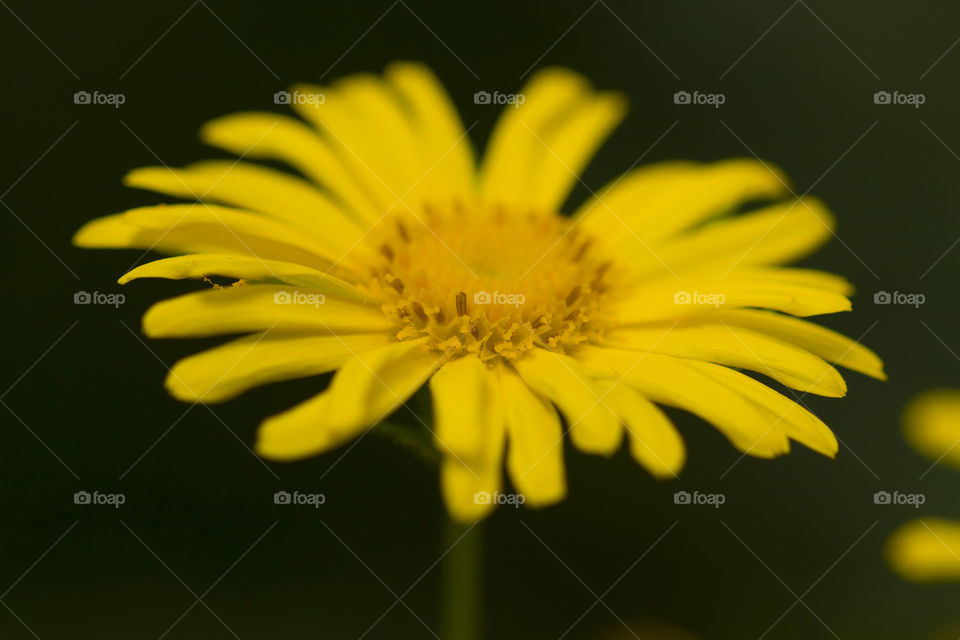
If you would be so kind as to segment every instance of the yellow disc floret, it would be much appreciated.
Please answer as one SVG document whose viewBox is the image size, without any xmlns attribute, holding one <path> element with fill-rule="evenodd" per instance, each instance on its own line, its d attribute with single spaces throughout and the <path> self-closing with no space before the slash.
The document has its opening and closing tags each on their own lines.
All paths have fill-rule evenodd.
<svg viewBox="0 0 960 640">
<path fill-rule="evenodd" d="M 483 361 L 498 357 L 511 359 L 538 345 L 557 351 L 598 338 L 603 328 L 599 315 L 609 283 L 611 264 L 597 256 L 590 238 L 584 236 L 564 217 L 536 212 L 524 212 L 493 206 L 484 211 L 454 202 L 444 207 L 429 207 L 419 215 L 403 210 L 387 215 L 365 239 L 355 257 L 367 270 L 370 289 L 387 299 L 382 311 L 396 324 L 398 340 L 425 338 L 431 347 L 451 354 L 476 353 Z"/>
</svg>

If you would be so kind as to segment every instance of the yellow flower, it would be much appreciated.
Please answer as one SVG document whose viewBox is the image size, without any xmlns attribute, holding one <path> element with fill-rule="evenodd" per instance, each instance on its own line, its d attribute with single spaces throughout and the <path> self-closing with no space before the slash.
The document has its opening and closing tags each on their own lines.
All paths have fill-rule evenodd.
<svg viewBox="0 0 960 640">
<path fill-rule="evenodd" d="M 176 363 L 166 382 L 171 394 L 184 401 L 222 402 L 260 384 L 337 371 L 325 392 L 262 423 L 256 448 L 265 458 L 292 459 L 322 452 L 357 436 L 397 409 L 424 383 L 429 383 L 435 416 L 432 432 L 441 457 L 441 488 L 450 513 L 463 521 L 483 517 L 500 498 L 504 460 L 514 488 L 529 507 L 555 503 L 566 495 L 561 414 L 573 444 L 581 451 L 609 456 L 619 448 L 625 428 L 632 456 L 657 477 L 674 476 L 686 459 L 682 439 L 656 403 L 686 409 L 716 426 L 740 450 L 763 458 L 788 453 L 790 438 L 831 457 L 838 448 L 831 430 L 802 407 L 734 368 L 755 371 L 806 394 L 844 396 L 845 383 L 830 362 L 883 379 L 882 363 L 872 352 L 847 338 L 796 317 L 850 310 L 848 282 L 832 274 L 776 266 L 812 251 L 830 236 L 834 220 L 817 199 L 783 200 L 790 192 L 779 172 L 758 161 L 670 162 L 634 170 L 617 179 L 569 215 L 560 214 L 583 168 L 626 111 L 620 94 L 594 91 L 584 77 L 564 69 L 541 70 L 504 109 L 479 165 L 451 100 L 431 72 L 417 63 L 389 65 L 383 77 L 357 74 L 326 87 L 298 86 L 283 95 L 305 121 L 268 113 L 242 113 L 218 119 L 202 128 L 202 140 L 240 156 L 238 161 L 207 161 L 179 169 L 152 167 L 130 172 L 125 184 L 200 202 L 140 208 L 89 222 L 74 237 L 78 246 L 152 249 L 176 256 L 139 266 L 119 279 L 228 277 L 238 285 L 201 291 L 158 303 L 143 318 L 143 330 L 150 337 L 245 336 Z M 244 157 L 281 161 L 299 171 L 303 178 L 245 162 Z M 739 216 L 721 217 L 755 201 L 780 201 Z"/>
<path fill-rule="evenodd" d="M 960 580 L 960 522 L 937 518 L 925 518 L 911 521 L 900 527 L 888 540 L 886 552 L 889 562 L 902 577 L 913 581 Z M 925 392 L 911 401 L 904 414 L 904 429 L 907 440 L 914 448 L 932 460 L 960 468 L 960 391 L 943 389 Z"/>
</svg>

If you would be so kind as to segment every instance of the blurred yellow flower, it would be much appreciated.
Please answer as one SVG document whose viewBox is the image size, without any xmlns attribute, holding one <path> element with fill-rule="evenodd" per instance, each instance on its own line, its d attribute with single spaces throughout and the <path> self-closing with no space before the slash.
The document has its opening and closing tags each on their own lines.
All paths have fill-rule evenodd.
<svg viewBox="0 0 960 640">
<path fill-rule="evenodd" d="M 336 371 L 327 390 L 262 424 L 255 448 L 268 459 L 294 459 L 325 451 L 355 437 L 397 409 L 427 381 L 434 403 L 433 437 L 442 456 L 441 487 L 449 512 L 461 521 L 481 518 L 501 499 L 504 460 L 519 502 L 538 507 L 557 502 L 566 494 L 561 414 L 573 443 L 581 451 L 609 456 L 619 448 L 625 431 L 633 457 L 657 477 L 673 477 L 685 462 L 684 442 L 656 403 L 686 409 L 716 426 L 738 449 L 767 458 L 788 453 L 791 439 L 832 457 L 837 439 L 822 422 L 799 405 L 736 369 L 751 370 L 805 393 L 842 397 L 847 388 L 834 363 L 883 380 L 882 363 L 871 351 L 841 335 L 798 318 L 849 310 L 850 284 L 829 273 L 778 266 L 813 251 L 832 235 L 833 218 L 815 198 L 792 199 L 781 173 L 760 161 L 670 162 L 632 170 L 602 189 L 569 215 L 561 214 L 581 171 L 626 111 L 622 95 L 595 91 L 584 77 L 565 69 L 544 69 L 508 101 L 477 92 L 477 110 L 507 104 L 478 163 L 453 103 L 430 71 L 420 64 L 396 63 L 380 77 L 363 73 L 326 86 L 297 86 L 275 98 L 294 107 L 303 120 L 267 113 L 242 113 L 213 120 L 202 129 L 203 140 L 242 158 L 202 162 L 180 169 L 149 167 L 130 172 L 125 184 L 198 202 L 144 207 L 89 222 L 73 238 L 82 247 L 151 249 L 174 256 L 137 267 L 119 279 L 227 277 L 239 282 L 162 301 L 144 315 L 143 330 L 150 337 L 245 336 L 176 363 L 166 382 L 172 395 L 187 402 L 222 402 L 260 384 Z M 245 157 L 279 161 L 298 169 L 303 178 L 243 161 Z M 756 201 L 775 202 L 741 215 L 728 215 Z"/>
<path fill-rule="evenodd" d="M 900 527 L 888 540 L 886 552 L 891 565 L 903 578 L 916 581 L 960 580 L 960 522 L 936 518 L 925 518 L 912 521 Z M 912 400 L 904 413 L 904 432 L 909 443 L 917 450 L 932 460 L 960 468 L 960 390 L 930 390 Z"/>
</svg>

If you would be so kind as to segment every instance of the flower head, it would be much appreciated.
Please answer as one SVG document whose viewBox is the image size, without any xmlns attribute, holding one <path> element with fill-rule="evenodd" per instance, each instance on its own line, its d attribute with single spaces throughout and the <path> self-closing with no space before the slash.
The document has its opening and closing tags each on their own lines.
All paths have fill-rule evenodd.
<svg viewBox="0 0 960 640">
<path fill-rule="evenodd" d="M 888 541 L 886 551 L 891 566 L 904 578 L 915 581 L 960 580 L 960 522 L 941 518 L 924 518 L 910 521 L 896 530 Z M 903 425 L 906 438 L 915 449 L 936 463 L 943 462 L 955 468 L 960 468 L 960 394 L 955 390 L 942 389 L 925 392 L 912 400 L 904 413 Z"/>
<path fill-rule="evenodd" d="M 818 199 L 794 198 L 779 172 L 761 161 L 670 162 L 632 170 L 595 193 L 569 216 L 561 213 L 582 169 L 625 113 L 620 94 L 595 91 L 581 75 L 562 69 L 541 70 L 500 117 L 479 164 L 452 102 L 433 75 L 419 64 L 396 63 L 381 76 L 353 75 L 327 87 L 295 86 L 291 102 L 303 120 L 267 113 L 242 113 L 215 120 L 202 129 L 203 140 L 240 156 L 240 161 L 205 161 L 180 169 L 149 167 L 128 174 L 126 184 L 196 202 L 146 207 L 92 221 L 74 237 L 79 246 L 153 249 L 173 256 L 137 267 L 119 279 L 224 277 L 238 281 L 158 303 L 145 314 L 142 327 L 150 337 L 244 336 L 176 363 L 166 382 L 172 395 L 186 401 L 221 402 L 261 384 L 336 371 L 324 392 L 262 423 L 256 449 L 270 459 L 292 459 L 322 452 L 358 436 L 400 407 L 420 386 L 430 384 L 435 420 L 429 427 L 441 455 L 442 491 L 451 514 L 465 521 L 486 515 L 502 485 L 504 459 L 514 488 L 531 507 L 554 503 L 565 496 L 563 436 L 584 452 L 609 455 L 619 448 L 625 432 L 634 458 L 658 477 L 673 477 L 685 462 L 683 441 L 657 404 L 686 409 L 713 424 L 745 453 L 765 458 L 785 454 L 792 439 L 831 457 L 838 448 L 832 432 L 806 409 L 737 369 L 755 371 L 799 392 L 842 397 L 846 386 L 832 363 L 883 379 L 882 364 L 871 351 L 843 336 L 798 318 L 849 310 L 850 284 L 833 274 L 778 266 L 812 251 L 831 235 L 833 219 Z M 246 157 L 283 161 L 303 177 L 246 162 Z M 765 206 L 740 215 L 726 215 L 761 201 Z"/>
</svg>

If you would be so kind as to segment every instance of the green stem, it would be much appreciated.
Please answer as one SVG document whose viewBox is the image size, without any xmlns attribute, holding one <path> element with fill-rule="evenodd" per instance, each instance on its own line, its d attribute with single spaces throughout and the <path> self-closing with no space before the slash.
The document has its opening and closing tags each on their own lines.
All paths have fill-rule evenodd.
<svg viewBox="0 0 960 640">
<path fill-rule="evenodd" d="M 387 421 L 382 421 L 375 427 L 374 433 L 390 439 L 399 446 L 413 452 L 417 457 L 430 464 L 438 464 L 440 460 L 440 455 L 433 443 L 427 430 L 414 426 Z"/>
<path fill-rule="evenodd" d="M 481 522 L 471 528 L 458 523 L 446 516 L 444 526 L 445 548 L 449 549 L 443 563 L 443 585 L 440 636 L 442 640 L 477 640 L 481 639 L 480 619 L 481 601 L 482 526 Z"/>
</svg>

